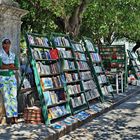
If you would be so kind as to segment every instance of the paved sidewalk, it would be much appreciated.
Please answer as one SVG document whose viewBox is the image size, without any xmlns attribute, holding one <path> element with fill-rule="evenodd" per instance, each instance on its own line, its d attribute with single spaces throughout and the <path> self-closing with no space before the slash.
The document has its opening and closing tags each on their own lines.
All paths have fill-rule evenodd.
<svg viewBox="0 0 140 140">
<path fill-rule="evenodd" d="M 132 140 L 130 139 L 136 140 L 140 139 L 140 133 L 139 135 L 140 129 L 140 94 L 138 94 L 140 91 L 138 87 L 134 87 L 127 90 L 130 91 L 124 94 L 120 95 L 115 98 L 115 102 L 117 102 L 117 104 L 124 103 L 115 109 L 105 114 L 100 114 L 101 116 L 94 119 L 90 122 L 77 129 L 69 134 L 64 136 L 65 137 L 60 138 L 60 140 L 112 140 L 121 140 L 119 139 L 128 140 Z M 0 140 L 45 140 L 43 139 L 50 140 L 57 140 L 60 135 L 53 129 L 44 125 L 36 125 L 21 123 L 10 126 L 1 126 L 0 124 Z M 103 108 L 106 106 L 111 105 L 110 102 L 104 102 L 106 103 L 102 104 Z M 133 94 L 135 98 L 130 98 L 132 99 L 123 103 L 126 99 L 126 97 L 128 98 L 132 97 Z"/>
<path fill-rule="evenodd" d="M 98 117 L 92 121 L 78 129 L 77 129 L 69 134 L 64 136 L 65 137 L 60 138 L 60 140 L 140 140 L 140 94 L 137 94 L 137 96 L 135 96 L 130 99 L 113 110 L 99 117 Z"/>
</svg>

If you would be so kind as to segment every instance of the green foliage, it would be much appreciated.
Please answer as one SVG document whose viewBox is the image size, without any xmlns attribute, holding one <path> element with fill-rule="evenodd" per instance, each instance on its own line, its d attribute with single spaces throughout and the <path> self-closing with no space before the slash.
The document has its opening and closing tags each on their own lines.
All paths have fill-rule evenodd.
<svg viewBox="0 0 140 140">
<path fill-rule="evenodd" d="M 133 40 L 138 40 L 140 35 L 140 16 L 139 12 L 140 10 L 140 0 L 136 1 L 137 0 L 117 0 L 119 1 L 113 0 L 107 0 L 101 1 L 103 0 L 99 0 L 97 1 L 93 1 L 89 6 L 87 9 L 87 10 L 84 15 L 83 22 L 81 29 L 81 32 L 85 34 L 87 36 L 92 36 L 96 41 L 103 37 L 110 43 L 115 39 L 117 38 L 126 37 Z"/>
<path fill-rule="evenodd" d="M 114 39 L 123 37 L 127 37 L 128 39 L 135 40 L 139 40 L 140 34 L 140 0 L 91 0 L 93 1 L 88 0 L 86 1 L 90 1 L 90 3 L 82 16 L 82 22 L 80 30 L 81 31 L 79 35 L 83 36 L 83 35 L 91 37 L 98 41 L 103 37 L 107 42 L 111 43 Z M 65 27 L 62 23 L 66 20 L 68 20 L 75 8 L 80 4 L 82 0 L 25 0 L 15 0 L 20 4 L 21 8 L 29 10 L 29 14 L 23 18 L 22 33 L 29 31 L 42 33 L 58 31 L 62 32 L 64 31 L 62 27 Z M 57 22 L 58 18 L 62 20 L 63 22 L 59 21 L 59 25 Z"/>
<path fill-rule="evenodd" d="M 23 22 L 22 29 L 23 32 L 28 30 L 29 31 L 38 32 L 42 33 L 47 31 L 48 32 L 58 30 L 60 30 L 60 27 L 55 23 L 57 18 L 59 18 L 66 19 L 66 18 L 71 16 L 72 12 L 76 5 L 78 5 L 80 2 L 80 0 L 44 0 L 37 0 L 39 1 L 33 0 L 28 0 L 24 1 L 17 0 L 17 1 L 20 5 L 20 7 L 24 9 L 29 10 L 29 14 L 24 18 L 23 17 Z"/>
</svg>

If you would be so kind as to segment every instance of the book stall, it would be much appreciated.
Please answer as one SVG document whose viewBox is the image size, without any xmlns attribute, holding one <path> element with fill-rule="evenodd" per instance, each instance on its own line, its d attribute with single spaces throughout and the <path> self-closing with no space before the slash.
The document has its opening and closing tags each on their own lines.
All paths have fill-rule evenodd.
<svg viewBox="0 0 140 140">
<path fill-rule="evenodd" d="M 106 75 L 104 67 L 102 63 L 102 61 L 101 57 L 98 52 L 91 39 L 84 38 L 83 41 L 85 46 L 85 50 L 88 58 L 89 60 L 90 65 L 93 76 L 96 82 L 97 87 L 101 97 L 102 102 L 105 99 L 103 98 L 111 95 L 113 96 L 113 88 L 109 81 L 107 76 Z"/>
<path fill-rule="evenodd" d="M 90 59 L 87 55 L 86 46 L 79 42 L 71 41 L 68 35 L 62 34 L 52 33 L 50 36 L 30 33 L 27 33 L 26 36 L 28 61 L 27 65 L 21 65 L 22 73 L 22 78 L 19 91 L 21 93 L 25 93 L 30 91 L 29 95 L 27 96 L 28 100 L 34 99 L 34 101 L 25 106 L 23 113 L 25 122 L 35 124 L 45 123 L 46 125 L 50 125 L 56 128 L 60 128 L 63 124 L 68 124 L 79 119 L 81 122 L 90 116 L 90 113 L 94 113 L 91 110 L 89 114 L 89 112 L 86 110 L 91 108 L 99 112 L 99 107 L 95 105 L 96 103 L 104 100 L 104 95 L 111 89 L 111 85 L 105 84 L 107 79 L 104 74 L 100 77 L 103 81 L 104 78 L 104 82 L 102 88 L 96 80 L 101 81 L 98 75 L 93 74 L 92 69 L 90 66 Z M 105 88 L 106 93 L 101 93 L 101 89 Z M 101 74 L 103 70 L 102 66 L 102 71 L 100 70 Z M 99 61 L 96 63 L 99 64 Z M 100 75 L 98 70 L 97 74 L 98 73 Z M 31 94 L 36 93 L 38 94 Z"/>
<path fill-rule="evenodd" d="M 100 112 L 102 109 L 102 103 L 103 103 L 114 98 L 115 93 L 119 94 L 124 92 L 127 84 L 127 61 L 126 57 L 125 46 L 103 46 L 98 50 L 90 38 L 83 37 L 80 42 L 72 40 L 68 35 L 64 34 L 52 33 L 49 35 L 44 35 L 32 33 L 27 33 L 25 38 L 26 38 L 27 47 L 25 52 L 21 54 L 20 63 L 20 71 L 21 76 L 20 83 L 18 89 L 18 99 L 22 105 L 19 108 L 19 113 L 21 117 L 25 123 L 36 124 L 44 124 L 58 130 L 59 129 L 62 131 L 68 132 L 79 125 L 79 126 L 84 122 L 88 121 L 96 113 Z M 138 72 L 133 69 L 132 72 L 135 76 L 138 76 Z M 131 58 L 131 64 L 136 66 Z M 130 53 L 128 52 L 128 53 L 130 57 Z"/>
<path fill-rule="evenodd" d="M 106 74 L 109 79 L 110 82 L 113 87 L 113 92 L 119 94 L 119 93 L 123 93 L 125 90 L 127 86 L 127 79 L 128 75 L 127 68 L 127 60 L 125 46 L 123 45 L 104 45 L 99 48 L 99 50 L 100 54 L 103 61 L 103 64 L 106 70 Z"/>
</svg>

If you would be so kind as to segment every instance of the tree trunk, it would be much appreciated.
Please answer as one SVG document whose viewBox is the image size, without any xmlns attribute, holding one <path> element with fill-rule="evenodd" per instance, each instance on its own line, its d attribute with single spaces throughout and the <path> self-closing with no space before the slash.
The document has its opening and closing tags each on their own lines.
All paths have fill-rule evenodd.
<svg viewBox="0 0 140 140">
<path fill-rule="evenodd" d="M 81 0 L 80 6 L 79 4 L 77 7 L 75 7 L 70 18 L 69 19 L 67 24 L 64 24 L 68 26 L 65 26 L 65 28 L 66 32 L 67 32 L 73 36 L 74 37 L 76 37 L 79 33 L 80 28 L 82 21 L 82 15 L 85 11 L 87 6 L 87 0 Z"/>
<path fill-rule="evenodd" d="M 89 0 L 81 0 L 81 3 L 73 9 L 73 11 L 71 15 L 72 16 L 67 17 L 69 16 L 65 17 L 61 18 L 61 17 L 56 18 L 56 21 L 55 22 L 58 26 L 59 27 L 61 28 L 63 32 L 70 34 L 72 37 L 76 37 L 79 33 L 79 31 L 82 21 L 82 15 L 84 12 L 87 6 L 88 2 L 87 1 Z"/>
<path fill-rule="evenodd" d="M 75 37 L 79 34 L 79 30 L 82 22 L 82 16 L 86 9 L 87 5 L 89 2 L 89 0 L 80 0 L 82 1 L 78 5 L 74 7 L 72 12 L 71 15 L 71 16 L 66 15 L 65 17 L 61 16 L 62 17 L 57 17 L 57 15 L 50 10 L 46 8 L 42 8 L 40 4 L 40 1 L 27 0 L 29 4 L 35 8 L 39 11 L 47 13 L 54 21 L 56 25 L 57 25 L 61 32 L 64 32 L 69 34 L 73 36 L 74 37 Z M 15 1 L 20 3 L 20 0 L 15 0 Z"/>
</svg>

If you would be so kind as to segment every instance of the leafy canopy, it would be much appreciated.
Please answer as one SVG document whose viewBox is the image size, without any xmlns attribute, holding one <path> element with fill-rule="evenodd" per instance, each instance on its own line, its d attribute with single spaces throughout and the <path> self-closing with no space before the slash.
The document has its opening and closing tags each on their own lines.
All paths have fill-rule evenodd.
<svg viewBox="0 0 140 140">
<path fill-rule="evenodd" d="M 115 39 L 123 37 L 127 37 L 128 39 L 135 40 L 139 40 L 140 34 L 140 0 L 90 0 L 36 0 L 15 0 L 20 4 L 21 8 L 29 10 L 29 14 L 23 19 L 22 32 L 27 31 L 29 31 L 43 33 L 54 31 L 67 32 L 67 26 L 65 25 L 69 25 L 68 29 L 80 28 L 80 32 L 81 33 L 77 32 L 77 35 L 81 36 L 82 35 L 88 36 L 93 38 L 97 41 L 99 42 L 101 38 L 104 38 L 107 42 L 111 43 Z M 81 4 L 87 8 L 84 11 L 83 8 L 82 10 L 77 12 L 81 12 L 81 14 L 76 14 L 77 11 L 75 9 Z M 75 22 L 71 22 L 74 27 L 71 27 L 72 25 L 68 24 L 72 18 L 73 16 L 74 20 L 79 22 L 73 23 Z M 75 25 L 80 24 L 77 26 Z"/>
</svg>

